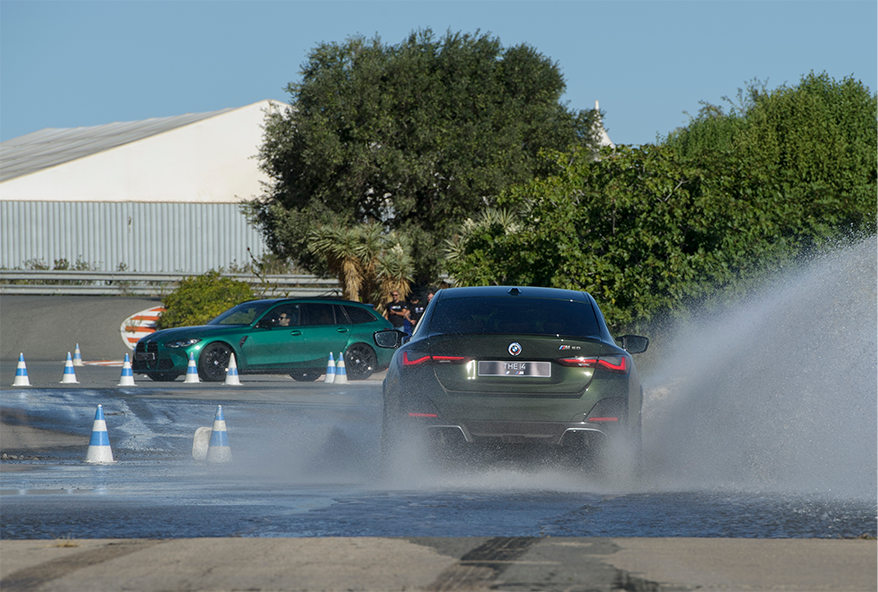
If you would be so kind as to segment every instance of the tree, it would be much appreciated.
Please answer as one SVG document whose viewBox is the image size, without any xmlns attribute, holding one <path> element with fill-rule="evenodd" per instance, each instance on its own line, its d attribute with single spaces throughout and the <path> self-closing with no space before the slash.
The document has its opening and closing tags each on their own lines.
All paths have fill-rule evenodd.
<svg viewBox="0 0 878 592">
<path fill-rule="evenodd" d="M 741 228 L 755 228 L 746 221 L 754 215 L 749 209 L 739 208 L 730 217 L 727 203 L 704 193 L 704 178 L 699 170 L 678 163 L 671 148 L 649 145 L 636 148 L 620 146 L 597 161 L 584 152 L 554 153 L 555 175 L 510 189 L 500 203 L 518 214 L 516 223 L 503 222 L 473 223 L 455 247 L 447 269 L 460 285 L 504 284 L 536 285 L 588 291 L 598 299 L 609 323 L 616 329 L 678 307 L 683 302 L 702 297 L 710 287 L 704 280 L 709 276 L 717 282 L 730 281 L 731 269 L 742 264 L 723 229 L 727 223 Z"/>
<path fill-rule="evenodd" d="M 289 108 L 269 116 L 260 153 L 260 167 L 271 179 L 264 195 L 250 209 L 251 218 L 262 230 L 271 249 L 316 273 L 329 273 L 307 247 L 309 231 L 317 224 L 351 225 L 373 222 L 406 234 L 411 241 L 417 279 L 423 282 L 436 278 L 441 242 L 461 220 L 490 205 L 506 187 L 533 179 L 541 148 L 564 150 L 572 146 L 595 147 L 593 110 L 574 112 L 559 101 L 566 87 L 558 66 L 526 44 L 503 48 L 499 40 L 488 35 L 450 33 L 439 39 L 428 29 L 412 33 L 398 45 L 386 45 L 378 38 L 352 37 L 344 43 L 319 43 L 303 66 L 301 81 L 286 87 L 291 96 Z"/>
<path fill-rule="evenodd" d="M 408 294 L 413 264 L 409 246 L 403 237 L 395 233 L 384 233 L 379 224 L 360 224 L 352 227 L 342 227 L 338 225 L 321 226 L 311 231 L 308 238 L 308 248 L 313 255 L 326 261 L 324 266 L 342 282 L 344 297 L 350 300 L 367 302 L 375 305 L 380 311 L 392 291 L 398 291 L 404 299 Z"/>
<path fill-rule="evenodd" d="M 511 223 L 489 214 L 460 226 L 458 239 L 449 246 L 448 272 L 462 285 L 510 283 L 580 289 L 594 293 L 611 324 L 619 328 L 668 312 L 675 313 L 709 299 L 720 289 L 745 290 L 753 279 L 825 242 L 850 233 L 874 233 L 876 224 L 876 98 L 863 86 L 848 79 L 839 83 L 811 74 L 797 88 L 782 87 L 770 93 L 753 92 L 743 108 L 726 115 L 718 108 L 707 108 L 683 130 L 677 130 L 662 144 L 604 151 L 597 160 L 582 151 L 546 153 L 551 175 L 508 189 L 497 203 L 517 217 Z"/>
</svg>

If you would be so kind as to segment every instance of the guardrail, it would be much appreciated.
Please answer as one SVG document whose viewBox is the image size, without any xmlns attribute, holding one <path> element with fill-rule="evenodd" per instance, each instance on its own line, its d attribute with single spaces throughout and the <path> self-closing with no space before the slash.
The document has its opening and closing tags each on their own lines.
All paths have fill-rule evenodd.
<svg viewBox="0 0 878 592">
<path fill-rule="evenodd" d="M 161 297 L 173 291 L 181 281 L 195 274 L 121 272 L 6 270 L 0 272 L 0 295 L 104 295 Z M 259 277 L 249 274 L 222 274 L 226 277 L 249 283 L 257 295 L 267 297 L 340 296 L 343 291 L 338 280 L 320 278 L 310 275 L 271 275 Z"/>
</svg>

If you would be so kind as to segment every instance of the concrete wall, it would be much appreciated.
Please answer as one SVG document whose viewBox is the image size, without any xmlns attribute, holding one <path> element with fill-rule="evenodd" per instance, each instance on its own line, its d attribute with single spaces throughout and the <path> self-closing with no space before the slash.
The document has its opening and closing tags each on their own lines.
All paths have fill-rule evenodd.
<svg viewBox="0 0 878 592">
<path fill-rule="evenodd" d="M 78 342 L 85 361 L 121 360 L 132 351 L 125 345 L 120 332 L 121 325 L 131 315 L 161 304 L 160 299 L 111 297 L 53 296 L 2 296 L 0 300 L 0 361 L 10 362 L 17 359 L 20 353 L 24 354 L 26 361 L 57 361 L 62 367 L 68 352 L 73 353 Z"/>
</svg>

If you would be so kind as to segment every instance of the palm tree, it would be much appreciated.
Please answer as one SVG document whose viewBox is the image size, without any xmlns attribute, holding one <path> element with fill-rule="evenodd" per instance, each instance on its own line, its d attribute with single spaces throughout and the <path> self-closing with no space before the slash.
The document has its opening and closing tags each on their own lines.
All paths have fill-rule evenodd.
<svg viewBox="0 0 878 592">
<path fill-rule="evenodd" d="M 382 312 L 384 302 L 389 301 L 391 292 L 397 290 L 403 298 L 410 293 L 410 283 L 414 266 L 410 245 L 402 236 L 392 232 L 387 234 L 379 224 L 362 224 L 352 227 L 342 227 L 337 225 L 317 227 L 310 233 L 309 250 L 316 255 L 325 257 L 329 268 L 339 279 L 343 287 L 343 296 L 350 300 L 371 302 Z"/>
</svg>

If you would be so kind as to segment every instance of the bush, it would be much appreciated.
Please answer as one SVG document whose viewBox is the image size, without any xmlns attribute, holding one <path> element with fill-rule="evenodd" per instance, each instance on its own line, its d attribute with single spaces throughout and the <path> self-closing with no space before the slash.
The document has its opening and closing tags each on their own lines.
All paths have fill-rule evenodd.
<svg viewBox="0 0 878 592">
<path fill-rule="evenodd" d="M 223 277 L 220 271 L 211 270 L 204 274 L 188 278 L 182 281 L 179 287 L 163 299 L 164 311 L 157 323 L 159 329 L 183 326 L 203 325 L 229 308 L 239 303 L 254 299 L 254 295 L 248 283 Z"/>
</svg>

